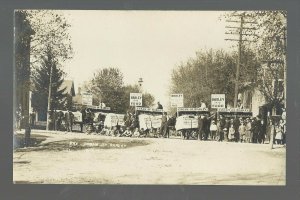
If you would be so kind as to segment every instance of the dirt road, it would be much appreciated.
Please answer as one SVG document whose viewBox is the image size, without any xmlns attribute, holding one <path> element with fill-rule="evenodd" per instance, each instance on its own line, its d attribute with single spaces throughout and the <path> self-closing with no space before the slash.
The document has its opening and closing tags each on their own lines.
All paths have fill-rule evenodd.
<svg viewBox="0 0 300 200">
<path fill-rule="evenodd" d="M 270 151 L 269 145 L 219 142 L 173 139 L 145 138 L 120 138 L 70 133 L 66 134 L 61 133 L 57 134 L 38 132 L 46 138 L 38 147 L 14 150 L 13 178 L 16 183 L 41 183 L 50 184 L 54 183 L 83 184 L 173 184 L 236 185 L 285 185 L 285 148 L 279 147 Z"/>
</svg>

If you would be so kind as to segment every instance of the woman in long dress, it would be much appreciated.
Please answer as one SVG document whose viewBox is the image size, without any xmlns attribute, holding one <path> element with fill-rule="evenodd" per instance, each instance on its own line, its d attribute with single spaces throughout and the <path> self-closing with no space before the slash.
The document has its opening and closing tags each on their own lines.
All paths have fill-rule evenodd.
<svg viewBox="0 0 300 200">
<path fill-rule="evenodd" d="M 283 134 L 282 128 L 281 128 L 280 124 L 277 124 L 275 128 L 275 134 L 276 132 L 275 139 L 276 144 L 282 144 Z"/>
</svg>

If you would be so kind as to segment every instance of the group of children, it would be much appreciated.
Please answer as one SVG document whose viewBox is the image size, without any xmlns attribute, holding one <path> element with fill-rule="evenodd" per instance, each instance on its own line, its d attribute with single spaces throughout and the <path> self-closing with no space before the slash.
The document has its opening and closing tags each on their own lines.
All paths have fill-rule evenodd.
<svg viewBox="0 0 300 200">
<path fill-rule="evenodd" d="M 256 143 L 256 142 L 263 143 L 265 138 L 260 120 L 256 120 L 255 118 L 251 120 L 250 118 L 242 119 L 244 118 L 236 119 L 231 119 L 225 118 L 227 119 L 221 118 L 217 120 L 217 122 L 214 121 L 216 120 L 212 120 L 210 126 L 210 136 L 209 136 L 211 140 L 221 141 L 240 142 L 245 142 L 249 143 L 253 142 Z"/>
<path fill-rule="evenodd" d="M 137 128 L 133 129 L 133 130 L 129 127 L 120 127 L 114 126 L 110 128 L 109 128 L 106 126 L 102 128 L 102 130 L 97 134 L 101 135 L 117 137 L 132 137 L 134 138 L 147 137 L 149 133 L 149 130 L 144 130 L 142 127 L 141 129 Z"/>
<path fill-rule="evenodd" d="M 221 141 L 225 140 L 226 141 L 236 142 L 255 143 L 264 143 L 267 134 L 269 141 L 271 136 L 270 132 L 273 131 L 274 143 L 279 144 L 285 144 L 286 131 L 286 127 L 285 120 L 281 119 L 280 121 L 276 122 L 270 122 L 269 126 L 269 132 L 260 119 L 253 118 L 248 118 L 244 119 L 240 118 L 236 123 L 233 119 L 230 120 L 226 119 L 223 126 L 220 119 L 217 120 L 217 124 L 214 120 L 211 121 L 210 130 L 210 139 L 212 140 Z"/>
</svg>

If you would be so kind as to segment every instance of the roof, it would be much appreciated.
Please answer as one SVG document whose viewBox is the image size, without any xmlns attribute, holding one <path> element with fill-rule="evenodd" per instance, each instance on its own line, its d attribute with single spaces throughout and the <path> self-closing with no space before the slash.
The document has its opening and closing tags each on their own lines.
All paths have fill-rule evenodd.
<svg viewBox="0 0 300 200">
<path fill-rule="evenodd" d="M 70 96 L 75 96 L 74 82 L 71 80 L 63 80 L 65 81 L 61 84 L 60 89 L 62 89 L 66 88 L 65 91 L 66 93 L 72 95 Z"/>
</svg>

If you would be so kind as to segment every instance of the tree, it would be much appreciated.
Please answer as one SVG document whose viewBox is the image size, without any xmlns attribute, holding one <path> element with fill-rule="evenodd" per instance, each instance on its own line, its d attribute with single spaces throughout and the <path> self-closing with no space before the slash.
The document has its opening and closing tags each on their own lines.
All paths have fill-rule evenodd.
<svg viewBox="0 0 300 200">
<path fill-rule="evenodd" d="M 244 13 L 249 21 L 256 22 L 252 25 L 252 29 L 248 29 L 248 34 L 257 36 L 255 37 L 244 36 L 246 40 L 253 40 L 254 42 L 249 43 L 249 47 L 255 54 L 256 59 L 260 63 L 260 67 L 257 68 L 257 83 L 251 87 L 257 87 L 264 96 L 270 108 L 282 106 L 286 93 L 286 31 L 287 11 L 241 11 L 239 12 L 229 12 L 224 18 L 232 18 L 234 13 L 234 15 Z M 284 84 L 281 88 L 280 86 L 281 78 Z"/>
<path fill-rule="evenodd" d="M 31 73 L 30 64 L 30 47 L 32 36 L 35 33 L 26 17 L 26 13 L 20 11 L 16 11 L 15 14 L 15 75 L 14 73 L 16 86 L 15 95 L 15 105 L 14 107 L 15 111 L 14 113 L 18 112 L 19 116 L 18 120 L 22 128 L 27 128 L 29 121 L 29 103 L 30 77 Z"/>
<path fill-rule="evenodd" d="M 64 72 L 60 69 L 56 60 L 52 53 L 50 46 L 47 50 L 47 54 L 41 58 L 42 62 L 40 67 L 36 69 L 33 78 L 34 90 L 32 96 L 32 107 L 38 112 L 42 119 L 46 119 L 48 103 L 49 87 L 50 81 L 51 67 L 52 69 L 52 76 L 51 95 L 50 108 L 48 108 L 50 110 L 64 109 L 65 108 L 68 96 L 65 92 L 66 87 L 61 89 L 61 86 L 64 80 L 63 77 Z"/>
<path fill-rule="evenodd" d="M 258 41 L 254 47 L 257 49 L 259 59 L 262 61 L 264 67 L 261 67 L 259 73 L 259 89 L 263 94 L 271 109 L 272 108 L 276 108 L 276 110 L 281 107 L 285 106 L 286 96 L 286 67 L 287 69 L 286 60 L 286 31 L 287 11 L 256 11 L 254 17 L 258 23 L 258 30 L 259 36 Z M 280 84 L 281 80 L 283 80 L 283 88 Z"/>
<path fill-rule="evenodd" d="M 111 107 L 112 111 L 117 111 L 121 110 L 122 105 L 121 101 L 119 101 L 123 94 L 122 95 L 123 79 L 123 75 L 119 69 L 117 68 L 105 68 L 95 72 L 93 77 L 92 80 L 85 85 L 85 90 L 90 93 L 92 93 L 95 98 L 96 102 L 94 103 L 98 104 L 102 102 L 106 104 L 106 106 Z"/>
<path fill-rule="evenodd" d="M 31 41 L 31 49 L 30 53 L 31 57 L 31 65 L 34 69 L 40 66 L 43 61 L 41 60 L 41 56 L 46 56 L 48 47 L 51 47 L 53 57 L 55 57 L 58 63 L 62 64 L 66 60 L 72 58 L 73 54 L 71 39 L 69 32 L 70 24 L 69 24 L 61 11 L 47 10 L 27 10 L 22 12 L 26 13 L 26 18 L 30 23 L 31 26 L 35 33 Z"/>
<path fill-rule="evenodd" d="M 141 93 L 142 91 L 138 85 L 128 85 L 124 86 L 123 79 L 123 75 L 118 68 L 105 68 L 97 71 L 94 75 L 92 80 L 84 84 L 84 90 L 89 93 L 93 93 L 93 100 L 94 104 L 98 104 L 102 102 L 106 104 L 106 106 L 110 107 L 113 112 L 124 113 L 128 110 L 133 111 L 134 107 L 130 107 L 130 93 Z M 150 107 L 154 105 L 154 96 L 148 93 L 143 93 L 143 106 Z"/>
<path fill-rule="evenodd" d="M 226 102 L 232 104 L 234 97 L 234 87 L 236 64 L 236 53 L 230 54 L 220 50 L 215 51 L 211 50 L 207 51 L 202 50 L 196 53 L 196 57 L 190 59 L 185 63 L 183 63 L 174 69 L 171 76 L 171 84 L 170 93 L 183 93 L 184 97 L 184 107 L 200 107 L 200 101 L 204 100 L 209 107 L 211 94 L 226 94 Z M 258 63 L 254 59 L 254 54 L 249 50 L 243 48 L 243 57 L 244 65 L 241 66 L 241 71 L 240 76 L 243 81 L 254 83 L 256 80 L 256 68 L 258 67 Z M 242 89 L 243 84 L 239 85 Z"/>
</svg>

